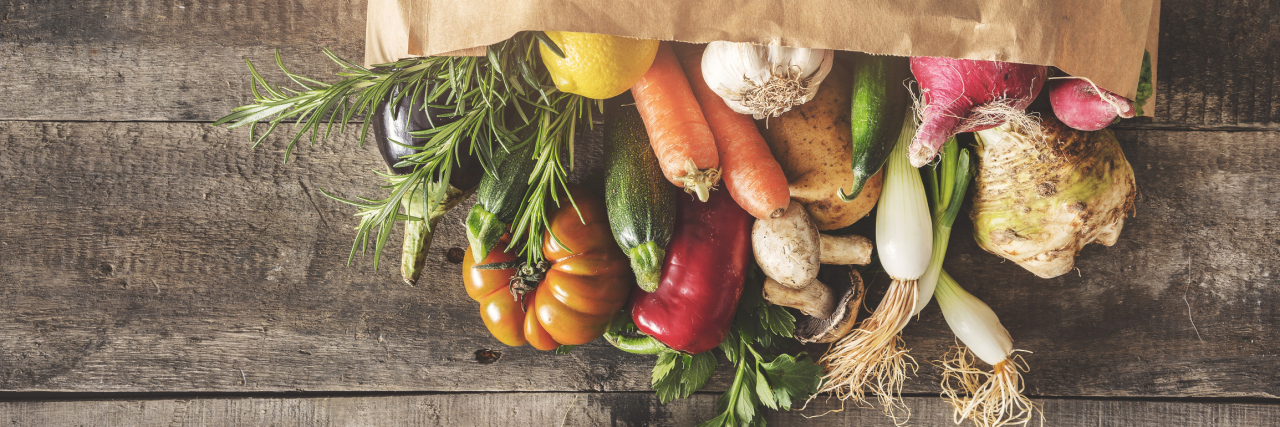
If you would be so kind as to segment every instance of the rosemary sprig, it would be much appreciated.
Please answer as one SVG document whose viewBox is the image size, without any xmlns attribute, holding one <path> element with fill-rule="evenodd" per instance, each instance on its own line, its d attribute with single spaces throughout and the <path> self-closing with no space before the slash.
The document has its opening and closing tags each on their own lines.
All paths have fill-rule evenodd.
<svg viewBox="0 0 1280 427">
<path fill-rule="evenodd" d="M 592 122 L 591 100 L 577 95 L 560 92 L 553 95 L 552 108 L 540 107 L 537 114 L 538 132 L 534 133 L 535 152 L 538 160 L 528 179 L 530 184 L 520 210 L 511 226 L 512 239 L 509 249 L 517 246 L 521 239 L 525 239 L 524 250 L 527 262 L 535 264 L 543 259 L 541 250 L 542 230 L 547 229 L 549 219 L 547 215 L 552 207 L 547 205 L 548 198 L 557 207 L 561 206 L 559 195 L 564 194 L 570 204 L 574 203 L 568 192 L 567 174 L 573 167 L 573 155 L 574 137 L 579 123 L 585 122 L 590 126 Z M 566 159 L 569 168 L 563 167 Z"/>
<path fill-rule="evenodd" d="M 286 146 L 285 162 L 302 136 L 310 132 L 312 145 L 328 137 L 336 127 L 340 133 L 347 131 L 347 124 L 366 116 L 387 103 L 394 105 L 409 97 L 412 108 L 433 108 L 436 117 L 458 119 L 414 134 L 415 138 L 427 140 L 396 166 L 414 166 L 413 172 L 399 177 L 377 172 L 388 180 L 388 198 L 348 200 L 321 190 L 326 196 L 357 207 L 360 220 L 349 263 L 357 251 L 366 252 L 370 240 L 374 241 L 375 269 L 395 221 L 416 221 L 424 219 L 401 213 L 402 201 L 411 189 L 421 184 L 426 191 L 421 212 L 433 212 L 446 198 L 452 173 L 463 153 L 475 155 L 484 171 L 497 177 L 491 150 L 510 149 L 522 143 L 536 143 L 539 166 L 529 178 L 532 184 L 514 231 L 533 245 L 525 249 L 533 261 L 542 258 L 537 243 L 546 225 L 546 199 L 551 198 L 558 204 L 556 186 L 564 188 L 567 171 L 563 165 L 567 151 L 571 170 L 573 136 L 578 120 L 591 120 L 587 99 L 557 91 L 548 73 L 542 68 L 537 46 L 543 42 L 558 54 L 562 52 L 551 40 L 538 32 L 526 32 L 489 47 L 484 57 L 440 57 L 412 58 L 368 68 L 344 59 L 325 48 L 324 54 L 343 68 L 336 83 L 326 83 L 289 72 L 277 51 L 275 64 L 300 89 L 282 88 L 268 82 L 249 61 L 254 103 L 233 109 L 232 113 L 213 123 L 231 128 L 249 127 L 251 144 L 256 147 L 287 120 L 295 123 L 295 133 Z M 539 127 L 532 141 L 519 141 L 514 132 L 526 126 Z M 371 121 L 366 120 L 361 127 L 359 143 L 363 146 Z M 257 130 L 262 121 L 268 125 L 264 133 Z M 499 177 L 503 179 L 520 179 L 524 177 Z"/>
</svg>

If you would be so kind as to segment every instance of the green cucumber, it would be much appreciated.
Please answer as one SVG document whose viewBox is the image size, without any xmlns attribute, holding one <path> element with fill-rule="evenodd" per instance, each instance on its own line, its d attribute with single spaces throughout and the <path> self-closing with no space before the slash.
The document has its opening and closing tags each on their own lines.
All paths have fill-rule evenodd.
<svg viewBox="0 0 1280 427">
<path fill-rule="evenodd" d="M 481 180 L 477 190 L 477 203 L 470 211 L 466 221 L 467 237 L 476 263 L 482 262 L 507 231 L 508 226 L 515 218 L 520 209 L 529 186 L 528 180 L 537 162 L 534 156 L 534 141 L 530 140 L 509 153 L 496 146 L 494 151 L 496 174 L 485 174 Z"/>
<path fill-rule="evenodd" d="M 648 138 L 644 124 L 632 101 L 624 100 L 620 102 L 612 102 L 607 113 L 604 133 L 606 169 L 605 186 L 605 199 L 610 226 L 616 241 L 630 259 L 639 286 L 648 293 L 658 288 L 666 248 L 672 236 L 676 211 L 677 188 L 670 185 L 663 173 Z"/>
<path fill-rule="evenodd" d="M 851 103 L 851 125 L 852 167 L 854 178 L 850 191 L 846 193 L 842 187 L 837 194 L 843 201 L 848 202 L 858 197 L 867 181 L 879 171 L 888 158 L 899 136 L 911 102 L 910 93 L 903 83 L 911 77 L 909 59 L 905 57 L 857 53 L 854 61 L 853 84 Z"/>
</svg>

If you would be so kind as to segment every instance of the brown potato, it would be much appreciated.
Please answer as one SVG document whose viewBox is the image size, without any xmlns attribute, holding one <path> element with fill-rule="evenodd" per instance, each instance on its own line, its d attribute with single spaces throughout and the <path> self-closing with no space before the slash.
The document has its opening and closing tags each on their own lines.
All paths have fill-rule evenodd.
<svg viewBox="0 0 1280 427">
<path fill-rule="evenodd" d="M 781 165 L 789 183 L 791 197 L 803 204 L 820 231 L 846 227 L 867 215 L 877 202 L 882 184 L 882 171 L 869 179 L 860 195 L 851 202 L 843 202 L 837 195 L 838 188 L 850 186 L 853 181 L 850 118 L 852 77 L 848 69 L 837 62 L 821 85 L 815 98 L 777 117 L 757 121 L 757 125 L 767 142 L 774 157 Z"/>
</svg>

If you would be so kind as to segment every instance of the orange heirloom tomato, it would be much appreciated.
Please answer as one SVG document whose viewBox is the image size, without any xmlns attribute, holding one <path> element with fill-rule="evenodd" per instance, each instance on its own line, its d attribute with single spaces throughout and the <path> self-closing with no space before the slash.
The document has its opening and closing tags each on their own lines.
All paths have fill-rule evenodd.
<svg viewBox="0 0 1280 427">
<path fill-rule="evenodd" d="M 518 296 L 512 292 L 511 284 L 519 269 L 515 267 L 504 269 L 478 269 L 469 248 L 463 260 L 464 285 L 470 297 L 480 303 L 480 314 L 486 326 L 495 338 L 507 345 L 518 346 L 528 343 L 539 350 L 552 350 L 561 345 L 581 345 L 600 337 L 625 304 L 634 284 L 628 259 L 614 240 L 607 218 L 603 201 L 575 185 L 569 190 L 577 209 L 563 197 L 559 198 L 563 206 L 549 215 L 548 232 L 543 234 L 542 255 L 552 264 L 534 290 Z M 515 253 L 505 251 L 508 240 L 505 236 L 481 264 L 510 263 L 518 259 Z"/>
</svg>

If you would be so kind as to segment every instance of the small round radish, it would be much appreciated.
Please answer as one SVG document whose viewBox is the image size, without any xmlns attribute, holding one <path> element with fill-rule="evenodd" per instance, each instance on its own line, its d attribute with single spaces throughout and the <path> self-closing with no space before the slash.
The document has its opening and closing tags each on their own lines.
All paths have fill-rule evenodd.
<svg viewBox="0 0 1280 427">
<path fill-rule="evenodd" d="M 1061 122 L 1074 129 L 1084 131 L 1093 131 L 1105 128 L 1118 117 L 1129 118 L 1134 117 L 1134 110 L 1131 101 L 1104 89 L 1099 88 L 1089 81 L 1081 78 L 1064 78 L 1050 83 L 1049 91 L 1050 101 L 1054 114 Z"/>
</svg>

